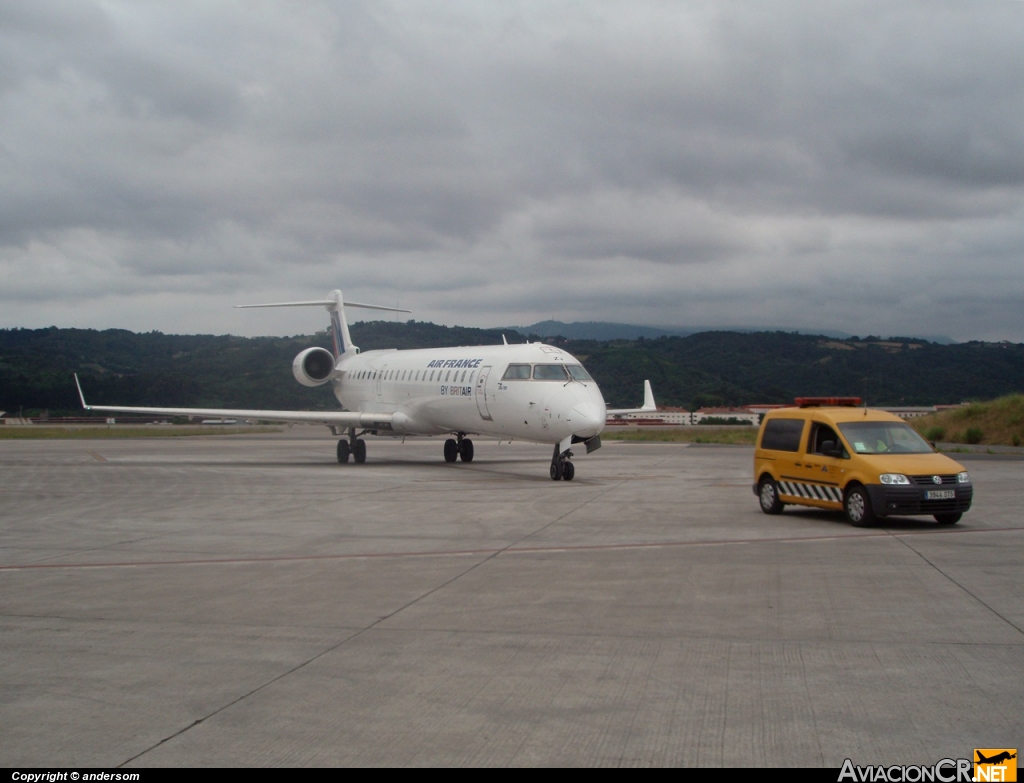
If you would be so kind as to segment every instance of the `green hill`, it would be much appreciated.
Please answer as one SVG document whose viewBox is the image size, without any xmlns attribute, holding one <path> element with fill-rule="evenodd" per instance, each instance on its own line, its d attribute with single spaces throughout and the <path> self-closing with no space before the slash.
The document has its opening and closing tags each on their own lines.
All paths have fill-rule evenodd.
<svg viewBox="0 0 1024 783">
<path fill-rule="evenodd" d="M 788 402 L 798 395 L 862 396 L 870 405 L 913 405 L 995 398 L 1024 390 L 1024 344 L 974 342 L 947 346 L 914 339 L 836 338 L 779 332 L 705 332 L 693 335 L 606 341 L 545 338 L 580 358 L 598 382 L 610 406 L 623 407 L 640 404 L 643 379 L 650 378 L 659 404 L 686 407 Z M 328 388 L 302 388 L 291 376 L 291 361 L 300 350 L 315 345 L 330 348 L 330 334 L 323 332 L 308 336 L 246 338 L 233 336 L 142 334 L 121 330 L 50 329 L 0 329 L 0 408 L 10 412 L 49 409 L 53 414 L 80 410 L 71 374 L 78 371 L 89 399 L 99 404 L 306 409 L 333 408 L 336 404 Z M 511 343 L 540 338 L 502 330 L 484 330 L 411 321 L 404 323 L 379 321 L 352 324 L 352 339 L 363 349 L 500 344 L 503 333 Z"/>
</svg>

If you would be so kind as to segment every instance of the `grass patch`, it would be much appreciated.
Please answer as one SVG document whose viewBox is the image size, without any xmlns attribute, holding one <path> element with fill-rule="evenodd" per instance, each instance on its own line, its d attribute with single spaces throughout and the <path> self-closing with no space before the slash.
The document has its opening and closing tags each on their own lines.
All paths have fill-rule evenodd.
<svg viewBox="0 0 1024 783">
<path fill-rule="evenodd" d="M 655 428 L 621 427 L 606 428 L 601 435 L 602 440 L 638 442 L 664 442 L 732 445 L 751 445 L 755 443 L 759 428 L 751 426 L 730 427 L 726 426 L 717 426 L 713 427 L 659 427 Z"/>
<path fill-rule="evenodd" d="M 1014 394 L 988 402 L 978 402 L 910 420 L 910 424 L 928 440 L 943 440 L 943 436 L 933 437 L 936 432 L 941 431 L 949 434 L 947 442 L 971 444 L 1018 446 L 1024 441 L 1024 394 Z"/>
<path fill-rule="evenodd" d="M 95 439 L 150 438 L 194 436 L 233 435 L 275 433 L 283 431 L 281 427 L 255 426 L 116 426 L 108 427 L 103 425 L 72 427 L 49 425 L 34 425 L 30 426 L 0 426 L 0 439 Z"/>
</svg>

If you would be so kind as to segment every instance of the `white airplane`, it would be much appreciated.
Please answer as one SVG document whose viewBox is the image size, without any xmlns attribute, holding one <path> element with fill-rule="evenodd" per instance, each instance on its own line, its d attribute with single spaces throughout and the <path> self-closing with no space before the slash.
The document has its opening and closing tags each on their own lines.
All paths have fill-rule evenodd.
<svg viewBox="0 0 1024 783">
<path fill-rule="evenodd" d="M 343 301 L 342 291 L 334 290 L 323 300 L 237 306 L 242 307 L 324 306 L 330 314 L 334 352 L 317 347 L 305 349 L 293 359 L 293 375 L 300 384 L 311 387 L 329 383 L 343 410 L 334 412 L 109 406 L 87 405 L 77 375 L 75 379 L 82 405 L 86 410 L 196 417 L 217 417 L 326 424 L 338 436 L 337 457 L 339 463 L 366 461 L 365 434 L 395 436 L 452 434 L 444 443 L 445 462 L 471 462 L 475 454 L 471 434 L 554 445 L 549 476 L 554 480 L 573 480 L 572 445 L 583 443 L 588 454 L 601 446 L 600 436 L 608 414 L 656 411 L 650 381 L 645 381 L 642 408 L 608 410 L 597 384 L 577 359 L 561 349 L 541 343 L 414 350 L 377 350 L 362 352 L 352 344 L 344 308 L 350 307 L 403 312 L 410 311 Z"/>
</svg>

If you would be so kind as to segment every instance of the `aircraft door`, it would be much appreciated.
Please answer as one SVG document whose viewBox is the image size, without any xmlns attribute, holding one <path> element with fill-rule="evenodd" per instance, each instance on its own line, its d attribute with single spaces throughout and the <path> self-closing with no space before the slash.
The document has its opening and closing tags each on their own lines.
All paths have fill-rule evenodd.
<svg viewBox="0 0 1024 783">
<path fill-rule="evenodd" d="M 488 409 L 486 396 L 487 392 L 487 381 L 491 371 L 491 366 L 486 366 L 481 368 L 477 378 L 475 389 L 475 394 L 478 410 L 483 420 L 492 421 L 493 419 Z"/>
<path fill-rule="evenodd" d="M 382 381 L 386 372 L 387 364 L 385 363 L 380 369 L 377 376 L 376 387 L 376 397 L 378 402 L 381 401 L 382 395 Z"/>
</svg>

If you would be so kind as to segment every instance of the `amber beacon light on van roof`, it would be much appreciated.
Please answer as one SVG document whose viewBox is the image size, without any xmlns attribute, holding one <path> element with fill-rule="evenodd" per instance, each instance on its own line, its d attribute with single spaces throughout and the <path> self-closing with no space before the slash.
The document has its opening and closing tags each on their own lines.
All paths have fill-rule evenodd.
<svg viewBox="0 0 1024 783">
<path fill-rule="evenodd" d="M 843 407 L 856 407 L 862 405 L 862 398 L 858 397 L 797 397 L 794 401 L 797 406 L 802 408 L 809 407 L 832 406 Z"/>
</svg>

